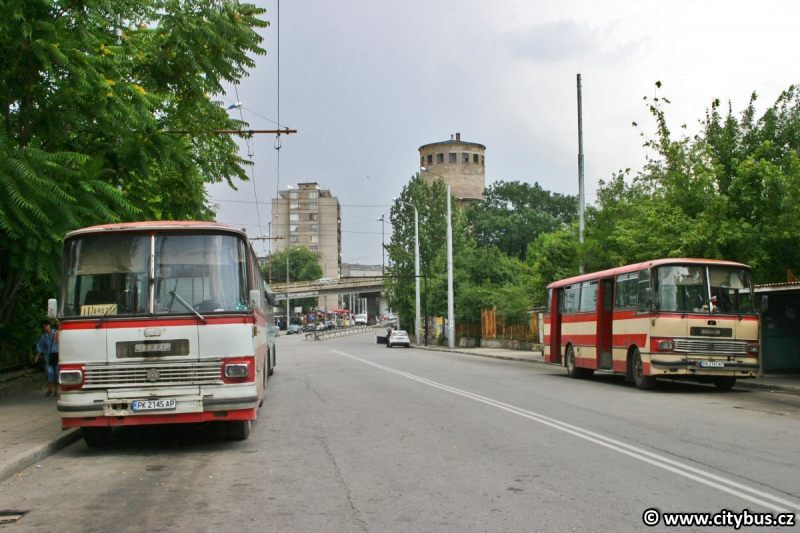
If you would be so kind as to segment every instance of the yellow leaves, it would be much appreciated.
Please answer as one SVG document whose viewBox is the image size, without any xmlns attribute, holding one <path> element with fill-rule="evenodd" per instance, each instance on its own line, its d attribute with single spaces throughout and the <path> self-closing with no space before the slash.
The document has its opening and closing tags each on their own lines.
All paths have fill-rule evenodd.
<svg viewBox="0 0 800 533">
<path fill-rule="evenodd" d="M 134 84 L 134 88 L 142 95 L 146 95 L 147 94 L 146 90 L 142 87 L 138 85 Z"/>
<path fill-rule="evenodd" d="M 142 30 L 147 29 L 147 25 L 143 23 L 140 23 L 138 26 L 139 29 Z"/>
<path fill-rule="evenodd" d="M 109 86 L 113 86 L 117 83 L 115 81 L 110 79 L 106 79 L 106 84 Z"/>
<path fill-rule="evenodd" d="M 144 52 L 140 50 L 136 55 L 136 59 L 139 60 L 145 59 L 144 58 Z"/>
</svg>

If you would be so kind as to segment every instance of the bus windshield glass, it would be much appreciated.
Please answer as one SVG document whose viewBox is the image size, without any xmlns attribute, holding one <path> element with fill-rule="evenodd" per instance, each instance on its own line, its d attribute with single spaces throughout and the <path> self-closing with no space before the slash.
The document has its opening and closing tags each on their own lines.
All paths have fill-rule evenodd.
<svg viewBox="0 0 800 533">
<path fill-rule="evenodd" d="M 247 261 L 246 246 L 243 240 L 234 236 L 214 234 L 191 235 L 187 234 L 156 235 L 155 244 L 155 275 L 154 314 L 184 314 L 191 311 L 187 309 L 186 303 L 199 313 L 207 313 L 246 310 L 248 304 Z"/>
<path fill-rule="evenodd" d="M 740 268 L 697 265 L 670 265 L 656 268 L 653 275 L 654 293 L 654 309 L 658 311 L 687 313 L 728 314 L 754 314 L 752 275 L 749 270 Z"/>
<path fill-rule="evenodd" d="M 137 233 L 121 233 L 112 235 L 86 235 L 69 240 L 66 247 L 66 276 L 64 290 L 63 316 L 122 316 L 158 314 L 192 314 L 192 310 L 202 313 L 239 311 L 248 309 L 248 294 L 247 249 L 244 240 L 233 235 L 180 233 L 158 234 L 154 237 L 153 292 L 152 306 L 150 301 L 151 235 Z"/>
</svg>

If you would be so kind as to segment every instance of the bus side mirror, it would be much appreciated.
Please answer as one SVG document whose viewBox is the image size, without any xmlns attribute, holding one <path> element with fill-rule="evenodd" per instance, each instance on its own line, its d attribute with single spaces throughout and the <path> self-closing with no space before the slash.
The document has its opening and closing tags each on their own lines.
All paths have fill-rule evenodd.
<svg viewBox="0 0 800 533">
<path fill-rule="evenodd" d="M 249 292 L 249 305 L 250 309 L 259 309 L 262 307 L 261 302 L 261 290 L 256 289 Z"/>
<path fill-rule="evenodd" d="M 48 318 L 57 319 L 57 309 L 58 305 L 57 303 L 57 299 L 48 299 L 47 310 L 47 314 Z"/>
<path fill-rule="evenodd" d="M 646 304 L 648 309 L 652 308 L 654 301 L 653 296 L 653 292 L 652 288 L 646 288 L 645 291 L 645 296 Z"/>
<path fill-rule="evenodd" d="M 767 312 L 769 307 L 768 302 L 768 296 L 766 295 L 762 295 L 760 303 L 760 311 L 762 314 Z"/>
</svg>

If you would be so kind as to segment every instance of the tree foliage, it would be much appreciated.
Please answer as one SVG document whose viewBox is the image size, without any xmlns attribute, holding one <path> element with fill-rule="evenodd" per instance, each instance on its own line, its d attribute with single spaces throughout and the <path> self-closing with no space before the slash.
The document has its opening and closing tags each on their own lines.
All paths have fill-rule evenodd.
<svg viewBox="0 0 800 533">
<path fill-rule="evenodd" d="M 304 281 L 313 281 L 319 279 L 323 276 L 323 269 L 320 264 L 321 253 L 311 252 L 307 247 L 295 246 L 284 250 L 271 253 L 271 263 L 262 267 L 263 274 L 266 279 L 270 280 L 270 267 L 272 283 L 285 283 L 287 278 L 287 258 L 289 282 Z M 309 298 L 295 299 L 291 300 L 291 307 L 302 307 L 305 313 L 317 306 L 318 298 L 311 297 Z"/>
<path fill-rule="evenodd" d="M 233 0 L 86 0 L 79 2 L 57 2 L 53 0 L 0 0 L 0 285 L 0 325 L 8 325 L 17 293 L 26 286 L 38 295 L 37 287 L 57 279 L 62 238 L 67 231 L 88 225 L 121 221 L 161 219 L 213 219 L 213 214 L 206 201 L 204 183 L 247 179 L 234 139 L 213 134 L 212 129 L 237 129 L 240 125 L 211 96 L 222 93 L 222 83 L 237 83 L 254 64 L 253 56 L 263 54 L 257 29 L 269 24 L 258 18 L 265 10 Z"/>
</svg>

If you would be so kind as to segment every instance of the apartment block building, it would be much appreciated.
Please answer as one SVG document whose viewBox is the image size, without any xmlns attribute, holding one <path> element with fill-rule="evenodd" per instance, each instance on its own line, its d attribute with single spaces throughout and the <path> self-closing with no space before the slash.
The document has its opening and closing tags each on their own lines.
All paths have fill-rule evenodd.
<svg viewBox="0 0 800 533">
<path fill-rule="evenodd" d="M 272 199 L 272 214 L 274 218 L 271 224 L 272 236 L 280 238 L 272 242 L 272 251 L 281 251 L 291 247 L 302 246 L 321 254 L 320 265 L 323 269 L 323 277 L 337 279 L 341 277 L 341 210 L 338 198 L 332 196 L 329 190 L 319 188 L 316 182 L 300 183 L 296 187 L 289 185 L 286 190 L 279 191 L 279 198 Z"/>
</svg>

